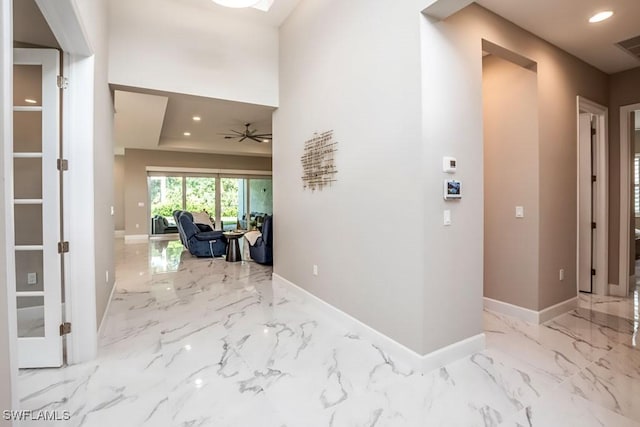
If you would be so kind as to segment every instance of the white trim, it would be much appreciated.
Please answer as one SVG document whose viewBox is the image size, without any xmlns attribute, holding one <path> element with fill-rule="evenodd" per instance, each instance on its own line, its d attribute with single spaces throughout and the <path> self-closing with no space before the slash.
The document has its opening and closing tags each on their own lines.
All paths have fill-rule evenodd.
<svg viewBox="0 0 640 427">
<path fill-rule="evenodd" d="M 102 330 L 103 326 L 107 317 L 113 297 L 114 294 L 116 289 L 116 282 L 114 282 L 114 284 L 109 295 L 108 301 L 97 331 L 98 338 L 99 340 Z"/>
<path fill-rule="evenodd" d="M 337 308 L 274 272 L 272 276 L 274 282 L 290 290 L 312 306 L 337 320 L 344 326 L 356 333 L 362 338 L 377 346 L 388 355 L 407 364 L 415 371 L 425 373 L 485 349 L 484 333 L 474 336 L 452 344 L 425 355 L 421 355 Z"/>
<path fill-rule="evenodd" d="M 39 152 L 14 152 L 13 155 L 14 159 L 34 159 L 43 158 L 43 153 Z"/>
<path fill-rule="evenodd" d="M 14 106 L 13 109 L 14 112 L 39 112 L 43 111 L 43 107 L 41 106 Z"/>
<path fill-rule="evenodd" d="M 96 280 L 95 253 L 96 243 L 95 239 L 94 170 L 94 68 L 94 57 L 72 55 L 66 55 L 65 72 L 69 80 L 69 87 L 64 91 L 65 101 L 63 105 L 63 153 L 72 167 L 63 175 L 64 201 L 63 207 L 65 230 L 65 239 L 71 242 L 72 251 L 64 255 L 65 271 L 65 300 L 66 304 L 65 321 L 73 323 L 73 333 L 66 336 L 67 363 L 72 364 L 93 360 L 97 355 Z"/>
<path fill-rule="evenodd" d="M 14 244 L 14 208 L 12 203 L 13 197 L 13 179 L 3 179 L 3 187 L 0 193 L 0 201 L 3 211 L 0 221 L 0 225 L 4 229 L 0 233 L 0 242 L 3 246 L 0 253 L 4 250 L 4 258 L 0 264 L 4 267 L 2 274 L 6 296 L 6 308 L 7 312 L 3 314 L 0 324 L 2 328 L 6 328 L 8 333 L 8 340 L 1 343 L 0 348 L 8 348 L 10 386 L 6 388 L 6 384 L 1 388 L 3 395 L 10 388 L 12 410 L 20 408 L 18 388 L 18 355 L 17 332 L 17 307 L 15 293 L 15 286 L 5 285 L 16 283 Z M 0 168 L 5 177 L 13 177 L 13 109 L 13 31 L 12 0 L 1 0 L 0 9 L 0 139 L 3 143 L 0 149 L 0 160 L 3 164 Z"/>
<path fill-rule="evenodd" d="M 182 167 L 173 167 L 151 166 L 146 166 L 146 172 L 165 172 L 188 173 L 224 174 L 235 175 L 248 175 L 269 176 L 273 175 L 271 170 L 247 170 L 225 169 L 194 168 Z"/>
<path fill-rule="evenodd" d="M 35 0 L 56 39 L 64 51 L 68 53 L 85 56 L 89 56 L 93 54 L 93 50 L 89 42 L 89 38 L 82 23 L 79 12 L 75 0 L 57 0 L 54 2 L 47 0 Z"/>
<path fill-rule="evenodd" d="M 149 239 L 149 235 L 143 234 L 139 234 L 141 235 L 126 235 L 124 236 L 126 245 L 127 244 L 132 243 L 140 243 L 147 242 Z"/>
<path fill-rule="evenodd" d="M 422 356 L 421 364 L 423 374 L 440 368 L 454 361 L 462 359 L 472 354 L 483 351 L 486 347 L 485 333 L 482 333 L 454 343 L 448 346 L 444 347 Z"/>
<path fill-rule="evenodd" d="M 484 309 L 517 318 L 526 322 L 534 324 L 539 324 L 539 319 L 538 312 L 533 310 L 522 307 L 501 301 L 486 297 L 484 297 Z"/>
<path fill-rule="evenodd" d="M 485 309 L 519 319 L 532 324 L 541 324 L 553 318 L 573 310 L 577 307 L 578 297 L 574 297 L 570 299 L 554 305 L 539 311 L 529 309 L 494 299 L 484 297 L 484 307 Z"/>
<path fill-rule="evenodd" d="M 117 238 L 124 238 L 125 236 L 125 230 L 114 230 L 114 237 Z"/>
<path fill-rule="evenodd" d="M 538 312 L 539 320 L 538 318 L 538 323 L 543 323 L 548 321 L 556 317 L 569 312 L 577 308 L 578 300 L 577 296 L 567 300 L 546 308 Z"/>
<path fill-rule="evenodd" d="M 630 283 L 628 280 L 629 273 L 630 241 L 630 223 L 629 218 L 631 206 L 630 193 L 631 170 L 630 169 L 630 139 L 629 128 L 630 112 L 640 110 L 640 103 L 620 107 L 620 157 L 619 161 L 620 171 L 620 182 L 619 186 L 620 198 L 620 223 L 619 246 L 619 256 L 618 285 L 609 285 L 609 291 L 611 295 L 620 296 L 627 296 L 630 288 Z"/>
<path fill-rule="evenodd" d="M 608 213 L 609 199 L 608 176 L 609 172 L 608 161 L 609 156 L 608 139 L 608 108 L 580 96 L 576 96 L 576 123 L 579 132 L 579 119 L 581 111 L 597 116 L 596 132 L 597 137 L 596 148 L 596 168 L 597 178 L 596 185 L 597 189 L 596 194 L 596 220 L 599 225 L 596 229 L 595 262 L 595 268 L 597 272 L 592 292 L 599 295 L 607 295 L 610 291 L 607 286 L 608 282 L 608 240 L 609 218 Z M 578 175 L 577 184 L 576 225 L 579 220 L 580 193 L 579 188 L 580 180 Z M 579 241 L 576 239 L 576 271 L 579 271 Z M 579 133 L 576 138 L 577 155 L 579 157 Z M 579 170 L 579 160 L 577 156 L 576 164 Z M 579 292 L 577 280 L 576 282 L 576 292 Z"/>
</svg>

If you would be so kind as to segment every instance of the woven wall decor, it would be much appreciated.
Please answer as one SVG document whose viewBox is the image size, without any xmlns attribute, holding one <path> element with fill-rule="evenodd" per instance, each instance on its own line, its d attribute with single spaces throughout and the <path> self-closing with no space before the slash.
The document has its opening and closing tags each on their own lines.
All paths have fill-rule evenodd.
<svg viewBox="0 0 640 427">
<path fill-rule="evenodd" d="M 334 162 L 334 154 L 337 150 L 337 141 L 333 141 L 333 130 L 318 134 L 314 134 L 314 137 L 304 143 L 304 153 L 301 158 L 303 170 L 302 180 L 304 189 L 308 188 L 312 190 L 321 189 L 337 181 L 336 177 L 337 171 Z"/>
</svg>

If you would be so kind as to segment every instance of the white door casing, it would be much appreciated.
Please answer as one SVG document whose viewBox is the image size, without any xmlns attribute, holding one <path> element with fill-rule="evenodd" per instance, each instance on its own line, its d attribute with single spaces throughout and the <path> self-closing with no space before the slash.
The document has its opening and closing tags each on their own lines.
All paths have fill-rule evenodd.
<svg viewBox="0 0 640 427">
<path fill-rule="evenodd" d="M 43 275 L 40 279 L 42 286 L 42 291 L 30 291 L 16 290 L 17 299 L 32 297 L 43 298 L 43 311 L 36 306 L 24 311 L 20 315 L 44 316 L 44 327 L 41 336 L 18 336 L 18 362 L 20 368 L 35 367 L 59 367 L 63 364 L 62 343 L 59 328 L 62 321 L 61 280 L 61 262 L 57 247 L 60 240 L 60 183 L 57 162 L 59 156 L 60 116 L 60 91 L 57 84 L 60 66 L 60 52 L 52 49 L 14 49 L 14 64 L 21 65 L 42 66 L 42 99 L 39 106 L 14 106 L 14 114 L 41 111 L 42 123 L 42 152 L 13 152 L 14 159 L 34 159 L 41 158 L 42 170 L 42 199 L 28 199 L 14 198 L 14 206 L 42 207 L 42 244 L 21 244 L 16 238 L 15 252 L 42 252 L 42 262 Z M 23 219 L 16 215 L 15 219 L 16 225 Z"/>
<path fill-rule="evenodd" d="M 630 188 L 632 175 L 631 164 L 631 158 L 632 154 L 630 145 L 631 137 L 630 130 L 632 125 L 631 120 L 633 111 L 640 110 L 640 104 L 633 104 L 620 107 L 620 183 L 619 187 L 620 195 L 620 225 L 619 248 L 619 276 L 617 285 L 610 285 L 610 291 L 612 295 L 621 296 L 627 296 L 630 291 L 630 279 L 629 275 L 630 265 L 630 219 L 631 205 L 632 201 L 630 196 L 631 192 Z"/>
<path fill-rule="evenodd" d="M 577 96 L 577 127 L 578 161 L 577 192 L 578 196 L 577 211 L 578 230 L 577 259 L 578 282 L 577 287 L 579 291 L 581 265 L 580 264 L 581 251 L 584 241 L 580 241 L 581 208 L 589 209 L 593 206 L 593 218 L 597 225 L 595 231 L 592 235 L 593 253 L 593 267 L 597 271 L 593 278 L 592 292 L 599 295 L 608 295 L 610 291 L 608 284 L 608 150 L 607 138 L 608 109 L 583 97 Z M 581 191 L 581 179 L 580 172 L 581 150 L 580 130 L 581 124 L 581 113 L 587 113 L 592 119 L 592 125 L 595 129 L 595 139 L 593 149 L 587 147 L 592 154 L 593 174 L 597 177 L 593 186 L 593 200 L 586 202 L 582 200 Z M 589 244 L 586 250 L 591 250 Z"/>
</svg>

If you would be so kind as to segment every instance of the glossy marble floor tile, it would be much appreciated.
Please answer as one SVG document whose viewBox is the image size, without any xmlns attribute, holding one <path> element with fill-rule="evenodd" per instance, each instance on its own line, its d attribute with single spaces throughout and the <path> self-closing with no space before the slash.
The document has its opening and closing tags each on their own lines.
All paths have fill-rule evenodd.
<svg viewBox="0 0 640 427">
<path fill-rule="evenodd" d="M 640 426 L 640 357 L 634 341 L 638 322 L 635 300 L 581 296 L 578 309 L 538 326 L 487 311 L 484 315 L 488 349 L 426 374 L 418 373 L 325 314 L 271 281 L 271 268 L 250 262 L 228 263 L 222 259 L 197 259 L 184 252 L 178 241 L 164 241 L 127 245 L 117 239 L 116 289 L 99 340 L 99 355 L 96 361 L 64 368 L 20 371 L 19 389 L 23 409 L 69 411 L 72 420 L 47 425 L 82 426 L 150 426 L 154 427 L 201 426 L 329 427 L 498 426 Z"/>
</svg>

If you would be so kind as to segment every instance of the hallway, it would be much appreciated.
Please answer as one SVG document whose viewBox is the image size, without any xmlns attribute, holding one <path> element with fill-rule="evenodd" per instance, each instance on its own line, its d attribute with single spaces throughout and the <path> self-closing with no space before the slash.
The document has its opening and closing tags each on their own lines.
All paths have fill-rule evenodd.
<svg viewBox="0 0 640 427">
<path fill-rule="evenodd" d="M 361 426 L 640 426 L 640 352 L 635 348 L 638 328 L 638 292 L 633 299 L 599 298 L 581 294 L 579 308 L 540 327 L 485 311 L 486 350 L 425 375 L 417 374 L 284 289 L 271 283 L 271 268 L 252 263 L 228 263 L 221 259 L 196 259 L 183 252 L 179 242 L 165 241 L 128 245 L 116 240 L 117 286 L 100 338 L 98 360 L 65 368 L 21 371 L 19 387 L 22 409 L 70 411 L 71 421 L 52 424 L 34 422 L 26 425 L 104 426 L 258 426 L 262 427 Z"/>
</svg>

